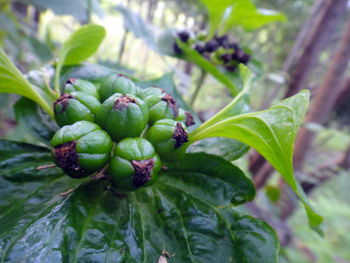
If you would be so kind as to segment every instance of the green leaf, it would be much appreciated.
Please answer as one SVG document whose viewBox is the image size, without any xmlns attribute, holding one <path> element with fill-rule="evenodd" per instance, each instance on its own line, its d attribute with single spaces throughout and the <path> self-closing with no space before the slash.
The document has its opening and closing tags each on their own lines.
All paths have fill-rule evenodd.
<svg viewBox="0 0 350 263">
<path fill-rule="evenodd" d="M 257 9 L 254 5 L 250 0 L 246 0 L 244 1 L 238 1 L 232 6 L 232 10 L 229 17 L 224 22 L 225 25 L 223 29 L 223 33 L 229 31 L 231 27 L 237 26 L 241 26 L 245 30 L 250 31 L 255 30 L 267 24 L 275 22 L 283 22 L 287 21 L 286 16 L 282 13 L 271 10 L 261 9 Z"/>
<path fill-rule="evenodd" d="M 67 65 L 78 64 L 92 55 L 96 52 L 98 48 L 105 36 L 105 29 L 101 26 L 92 24 L 88 24 L 81 27 L 72 34 L 64 43 L 59 54 L 56 68 L 55 77 L 55 89 L 57 94 L 59 94 L 59 79 L 61 71 L 63 65 Z"/>
<path fill-rule="evenodd" d="M 48 103 L 44 98 L 45 96 L 44 92 L 37 87 L 30 84 L 27 80 L 6 55 L 4 51 L 0 47 L 0 93 L 11 93 L 20 95 L 28 98 L 32 100 L 38 104 L 44 110 L 51 116 L 53 116 L 53 111 L 51 107 Z"/>
<path fill-rule="evenodd" d="M 85 63 L 80 65 L 71 67 L 69 66 L 63 68 L 65 71 L 63 75 L 61 77 L 61 83 L 63 83 L 69 79 L 70 78 L 78 78 L 86 80 L 94 83 L 98 83 L 102 81 L 103 79 L 104 78 L 112 74 L 119 73 L 123 73 L 118 70 L 96 64 Z"/>
<path fill-rule="evenodd" d="M 58 128 L 57 124 L 56 124 L 46 115 L 42 112 L 40 110 L 36 104 L 28 99 L 24 98 L 20 98 L 16 103 L 14 107 L 17 123 L 23 125 L 23 127 L 26 127 L 27 132 L 32 135 L 41 142 L 49 146 L 50 146 L 50 141 L 54 133 Z"/>
<path fill-rule="evenodd" d="M 232 102 L 225 107 L 219 112 L 210 119 L 201 125 L 200 129 L 205 129 L 218 122 L 227 118 L 238 115 L 242 113 L 246 113 L 249 109 L 249 93 L 252 86 L 253 76 L 252 72 L 244 65 L 240 63 L 239 67 L 240 71 L 240 75 L 243 82 L 243 88 L 240 92 L 232 101 Z"/>
<path fill-rule="evenodd" d="M 214 206 L 223 206 L 232 204 L 237 205 L 250 201 L 254 198 L 255 192 L 254 186 L 250 179 L 248 179 L 240 169 L 228 161 L 225 160 L 221 157 L 204 153 L 188 153 L 182 160 L 172 163 L 167 163 L 166 176 L 161 177 L 160 183 L 172 188 L 176 188 L 189 194 Z"/>
<path fill-rule="evenodd" d="M 221 26 L 220 34 L 224 34 L 230 29 L 235 26 L 240 26 L 247 30 L 254 30 L 259 28 L 269 23 L 276 22 L 283 22 L 287 20 L 284 14 L 270 10 L 260 10 L 255 7 L 251 0 L 224 0 L 218 1 L 204 0 L 200 0 L 206 8 L 208 12 L 209 16 L 210 30 L 208 37 L 210 39 Z"/>
<path fill-rule="evenodd" d="M 309 99 L 309 93 L 306 89 L 294 96 L 284 100 L 267 110 L 253 113 L 249 113 L 231 117 L 218 122 L 204 129 L 200 127 L 190 134 L 190 144 L 205 138 L 214 137 L 225 137 L 238 140 L 254 148 L 271 163 L 271 164 L 283 177 L 288 184 L 296 193 L 304 204 L 308 215 L 310 226 L 314 227 L 320 224 L 323 219 L 312 207 L 309 203 L 305 195 L 295 179 L 293 172 L 292 158 L 294 141 L 298 130 L 303 120 L 307 107 Z"/>
<path fill-rule="evenodd" d="M 190 152 L 204 152 L 222 157 L 226 160 L 231 161 L 238 159 L 248 152 L 250 147 L 243 143 L 239 141 L 233 139 L 227 138 L 223 138 L 210 138 L 202 140 L 192 144 L 188 150 Z"/>
<path fill-rule="evenodd" d="M 232 230 L 236 229 L 236 237 L 240 244 L 242 244 L 242 249 L 239 251 L 245 256 L 246 260 L 241 262 L 260 263 L 265 261 L 270 262 L 278 262 L 278 252 L 276 255 L 276 250 L 278 251 L 280 247 L 277 236 L 274 230 L 268 224 L 261 220 L 257 220 L 254 218 L 240 213 L 234 212 L 232 208 L 222 208 L 221 213 L 225 218 L 229 224 Z"/>
<path fill-rule="evenodd" d="M 1 247 L 0 254 L 1 262 L 44 262 L 48 259 L 52 262 L 157 262 L 163 250 L 174 256 L 168 259 L 168 263 L 211 262 L 214 258 L 219 262 L 248 262 L 275 263 L 279 247 L 275 232 L 266 223 L 235 211 L 229 204 L 232 199 L 236 201 L 235 188 L 245 196 L 244 190 L 248 185 L 241 182 L 248 181 L 239 169 L 222 159 L 203 154 L 192 154 L 187 158 L 199 158 L 201 162 L 215 164 L 204 171 L 194 172 L 188 160 L 169 167 L 168 174 L 163 174 L 158 182 L 151 187 L 140 189 L 125 196 L 116 194 L 110 189 L 108 180 L 92 181 L 76 186 L 81 181 L 60 175 L 58 168 L 40 170 L 34 168 L 49 161 L 50 154 L 46 149 L 26 144 L 17 144 L 0 140 L 0 241 Z M 194 184 L 196 178 L 204 188 L 187 186 L 183 188 L 186 183 Z M 187 177 L 173 170 L 180 165 Z M 226 208 L 218 208 L 211 203 L 228 204 Z M 74 192 L 59 195 L 73 187 Z M 24 166 L 17 169 L 15 166 L 25 161 Z M 26 176 L 19 177 L 22 170 Z M 211 200 L 210 195 L 219 197 Z M 208 182 L 203 180 L 207 174 Z M 223 165 L 223 170 L 218 169 Z"/>
<path fill-rule="evenodd" d="M 189 112 L 193 115 L 196 125 L 189 127 L 192 129 L 193 127 L 197 127 L 201 122 L 198 116 L 194 110 L 189 106 L 185 102 L 182 97 L 177 90 L 174 82 L 173 79 L 174 74 L 172 73 L 166 73 L 166 74 L 159 78 L 154 79 L 152 80 L 144 81 L 140 81 L 136 82 L 137 85 L 142 88 L 152 87 L 158 87 L 164 89 L 167 93 L 171 94 L 176 101 L 178 106 Z"/>
<path fill-rule="evenodd" d="M 200 0 L 207 10 L 209 15 L 210 30 L 207 38 L 211 38 L 219 27 L 220 25 L 226 9 L 235 2 L 239 1 L 237 0 L 222 0 L 218 1 L 206 0 Z"/>
</svg>

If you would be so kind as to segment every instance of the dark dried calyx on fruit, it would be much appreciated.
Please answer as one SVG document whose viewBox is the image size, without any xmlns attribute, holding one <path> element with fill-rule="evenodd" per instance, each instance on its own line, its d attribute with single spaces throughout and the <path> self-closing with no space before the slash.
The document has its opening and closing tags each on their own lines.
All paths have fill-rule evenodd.
<svg viewBox="0 0 350 263">
<path fill-rule="evenodd" d="M 75 178 L 79 178 L 87 176 L 101 169 L 109 160 L 112 147 L 112 142 L 108 134 L 99 128 L 99 126 L 91 122 L 85 121 L 79 121 L 71 125 L 65 126 L 56 132 L 51 141 L 51 143 L 54 148 L 52 152 L 53 157 L 57 165 L 69 176 Z"/>
<path fill-rule="evenodd" d="M 162 160 L 167 162 L 172 161 L 179 159 L 183 157 L 185 153 L 187 148 L 185 143 L 188 142 L 188 134 L 185 125 L 181 122 L 169 119 L 164 119 L 158 121 L 150 128 L 146 137 L 152 144 L 156 150 Z"/>
<path fill-rule="evenodd" d="M 100 109 L 101 105 L 99 101 L 93 96 L 83 92 L 74 91 L 69 94 L 65 93 L 58 99 L 54 103 L 54 116 L 57 123 L 61 126 L 69 125 L 82 120 L 90 121 L 94 122 L 96 116 Z"/>
<path fill-rule="evenodd" d="M 187 127 L 189 127 L 195 124 L 195 122 L 193 117 L 191 113 L 183 110 L 182 108 L 179 108 L 179 113 L 177 118 L 174 119 L 177 121 L 183 122 L 186 126 Z"/>
<path fill-rule="evenodd" d="M 74 96 L 70 94 L 64 94 L 54 102 L 54 108 L 55 112 L 60 113 L 64 112 L 66 109 L 68 104 L 68 100 L 74 98 Z"/>
<path fill-rule="evenodd" d="M 96 119 L 98 124 L 105 130 L 109 133 L 113 140 L 117 142 L 125 138 L 130 137 L 136 137 L 140 136 L 142 132 L 145 128 L 148 122 L 149 118 L 149 111 L 146 103 L 137 97 L 133 95 L 124 95 L 117 93 L 108 98 L 101 106 L 101 109 Z"/>
<path fill-rule="evenodd" d="M 129 103 L 134 103 L 136 102 L 135 98 L 134 98 L 124 95 L 120 96 L 115 102 L 113 107 L 115 108 L 113 109 L 119 109 L 117 110 L 125 109 L 127 108 Z"/>
<path fill-rule="evenodd" d="M 139 187 L 148 186 L 154 183 L 157 179 L 161 167 L 161 163 L 158 155 L 150 142 L 143 138 L 126 138 L 117 144 L 113 152 L 109 167 L 108 173 L 117 189 L 124 191 L 133 191 L 139 188 Z"/>
<path fill-rule="evenodd" d="M 149 110 L 149 124 L 151 125 L 157 121 L 163 119 L 176 119 L 179 113 L 179 109 L 175 100 L 170 94 L 165 93 L 163 89 L 154 87 L 150 87 L 142 90 L 138 95 L 147 105 Z"/>
<path fill-rule="evenodd" d="M 138 161 L 136 160 L 132 160 L 131 163 L 135 171 L 134 173 L 133 182 L 133 186 L 136 187 L 140 187 L 146 184 L 151 178 L 152 169 L 154 168 L 154 160 L 152 159 L 148 160 L 142 160 Z"/>
<path fill-rule="evenodd" d="M 75 140 L 70 142 L 64 143 L 60 145 L 59 145 L 53 149 L 53 154 L 58 166 L 61 167 L 64 172 L 68 174 L 80 174 L 82 178 L 83 177 L 85 176 L 85 172 L 79 165 L 78 159 L 78 155 L 76 152 L 76 144 Z"/>
<path fill-rule="evenodd" d="M 193 117 L 191 113 L 187 112 L 185 112 L 185 117 L 186 115 L 185 120 L 185 124 L 188 128 L 189 127 L 195 124 L 194 118 Z"/>
<path fill-rule="evenodd" d="M 185 130 L 180 122 L 177 122 L 176 124 L 176 128 L 174 130 L 172 138 L 176 139 L 175 140 L 175 146 L 174 144 L 175 149 L 179 148 L 180 147 L 185 143 L 188 142 L 188 134 L 186 130 Z"/>
<path fill-rule="evenodd" d="M 173 113 L 175 119 L 178 115 L 178 110 L 179 110 L 176 104 L 176 102 L 174 98 L 169 94 L 166 93 L 161 100 L 166 102 L 168 106 L 173 112 Z"/>
</svg>

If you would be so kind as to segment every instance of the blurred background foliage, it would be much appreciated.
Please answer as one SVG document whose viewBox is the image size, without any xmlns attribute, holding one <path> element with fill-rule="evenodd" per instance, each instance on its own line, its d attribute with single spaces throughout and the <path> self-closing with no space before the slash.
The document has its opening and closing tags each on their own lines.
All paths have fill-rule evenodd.
<svg viewBox="0 0 350 263">
<path fill-rule="evenodd" d="M 314 98 L 320 93 L 324 77 L 330 69 L 331 64 L 343 63 L 344 73 L 339 75 L 338 86 L 330 87 L 327 92 L 337 95 L 324 120 L 310 119 L 304 128 L 313 134 L 312 144 L 304 149 L 296 144 L 297 153 L 304 151 L 301 168 L 297 165 L 297 175 L 315 206 L 326 219 L 323 227 L 325 234 L 324 238 L 308 231 L 304 216 L 299 216 L 303 211 L 287 200 L 296 199 L 272 171 L 264 173 L 262 161 L 254 152 L 250 152 L 249 158 L 242 158 L 236 161 L 244 166 L 251 175 L 259 190 L 256 201 L 244 207 L 267 221 L 276 228 L 283 246 L 281 253 L 281 262 L 336 262 L 343 263 L 350 262 L 349 244 L 350 218 L 349 170 L 350 166 L 350 79 L 348 62 L 336 61 L 335 54 L 349 20 L 349 2 L 341 0 L 333 2 L 328 0 L 254 0 L 254 4 L 259 8 L 276 10 L 285 14 L 289 21 L 281 23 L 272 23 L 254 30 L 247 31 L 241 27 L 234 27 L 227 32 L 240 46 L 249 51 L 255 63 L 248 64 L 255 72 L 257 76 L 250 98 L 252 110 L 261 110 L 302 88 L 311 89 Z M 106 28 L 107 36 L 96 54 L 90 58 L 89 62 L 120 70 L 141 79 L 157 78 L 169 72 L 175 72 L 174 79 L 178 90 L 188 103 L 200 78 L 201 70 L 188 62 L 160 54 L 152 47 L 153 35 L 157 35 L 161 30 L 173 29 L 197 32 L 209 29 L 209 17 L 203 1 L 193 0 L 26 0 L 19 1 L 0 0 L 0 45 L 23 73 L 40 68 L 49 69 L 63 41 L 78 27 L 91 22 L 102 25 Z M 207 76 L 203 83 L 194 107 L 204 121 L 233 99 L 227 89 L 215 79 Z M 32 140 L 25 127 L 17 126 L 12 106 L 17 99 L 16 95 L 0 94 L 0 136 L 15 140 L 20 137 Z"/>
</svg>

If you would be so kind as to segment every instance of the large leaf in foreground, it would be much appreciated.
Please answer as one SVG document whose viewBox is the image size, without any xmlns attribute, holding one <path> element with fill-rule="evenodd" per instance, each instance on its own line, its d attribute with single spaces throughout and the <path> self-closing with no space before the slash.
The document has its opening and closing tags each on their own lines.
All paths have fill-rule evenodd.
<svg viewBox="0 0 350 263">
<path fill-rule="evenodd" d="M 53 121 L 46 115 L 42 112 L 40 110 L 36 104 L 30 100 L 22 97 L 18 100 L 14 106 L 16 117 L 17 123 L 25 127 L 26 131 L 39 141 L 45 144 L 50 146 L 50 141 L 55 131 L 59 128 L 55 122 Z"/>
<path fill-rule="evenodd" d="M 53 116 L 53 111 L 51 107 L 45 99 L 45 95 L 37 86 L 31 85 L 28 81 L 23 75 L 10 60 L 6 55 L 4 51 L 0 47 L 0 93 L 11 93 L 20 95 L 28 98 L 34 101 L 42 107 L 49 115 Z"/>
<path fill-rule="evenodd" d="M 293 147 L 297 132 L 301 124 L 306 111 L 309 99 L 309 92 L 305 90 L 292 97 L 284 100 L 267 110 L 259 112 L 244 114 L 225 119 L 203 129 L 200 127 L 191 134 L 190 143 L 211 137 L 224 137 L 236 139 L 254 148 L 271 163 L 271 164 L 283 177 L 288 184 L 296 193 L 304 204 L 308 215 L 310 226 L 315 227 L 319 225 L 323 220 L 321 216 L 312 208 L 302 190 L 299 186 L 294 176 L 292 163 Z"/>
<path fill-rule="evenodd" d="M 226 160 L 231 161 L 238 159 L 248 152 L 250 147 L 243 143 L 239 141 L 233 139 L 220 137 L 213 138 L 208 138 L 197 142 L 191 145 L 188 151 L 191 152 L 204 152 L 215 155 L 220 156 Z"/>
<path fill-rule="evenodd" d="M 174 254 L 167 262 L 212 262 L 213 258 L 218 262 L 248 262 L 275 263 L 278 250 L 278 241 L 272 228 L 262 221 L 240 213 L 230 208 L 234 189 L 240 187 L 239 192 L 250 188 L 250 182 L 241 184 L 246 179 L 240 170 L 219 158 L 213 159 L 217 166 L 209 169 L 208 182 L 204 182 L 205 172 L 191 172 L 191 167 L 187 164 L 182 165 L 178 163 L 168 167 L 168 175 L 163 174 L 159 182 L 151 187 L 141 189 L 126 196 L 116 194 L 110 189 L 108 180 L 91 181 L 80 185 L 70 194 L 59 195 L 80 182 L 59 174 L 57 168 L 44 170 L 31 169 L 19 180 L 17 176 L 12 177 L 11 164 L 16 158 L 19 163 L 31 156 L 42 155 L 37 161 L 41 165 L 49 160 L 49 152 L 42 148 L 25 144 L 15 144 L 10 142 L 0 141 L 0 166 L 3 172 L 0 178 L 0 225 L 0 257 L 2 262 L 45 262 L 49 259 L 52 262 L 157 262 L 163 251 Z M 201 154 L 193 154 L 188 159 L 199 158 L 208 163 L 211 155 Z M 222 197 L 216 199 L 218 204 L 227 204 L 225 209 L 214 206 L 210 198 L 217 195 Z M 203 187 L 196 186 L 192 191 L 193 181 L 197 178 Z M 214 189 L 216 184 L 207 189 L 204 185 L 216 181 L 218 188 Z M 37 164 L 33 161 L 25 166 L 35 168 Z M 219 173 L 221 162 L 227 166 Z M 174 172 L 181 166 L 184 172 Z M 253 197 L 245 192 L 244 196 Z M 218 173 L 218 179 L 213 177 Z M 236 172 L 227 174 L 231 170 Z M 188 182 L 189 186 L 183 187 Z M 227 194 L 226 189 L 231 189 Z"/>
</svg>

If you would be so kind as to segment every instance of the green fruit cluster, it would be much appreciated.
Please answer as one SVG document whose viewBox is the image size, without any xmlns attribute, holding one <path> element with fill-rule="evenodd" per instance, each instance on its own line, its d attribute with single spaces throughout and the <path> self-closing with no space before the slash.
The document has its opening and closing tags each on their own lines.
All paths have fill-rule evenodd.
<svg viewBox="0 0 350 263">
<path fill-rule="evenodd" d="M 182 158 L 185 154 L 188 137 L 187 127 L 194 124 L 192 115 L 179 107 L 173 97 L 162 89 L 157 87 L 151 87 L 142 89 L 126 76 L 121 74 L 114 74 L 103 79 L 98 88 L 90 82 L 79 79 L 70 79 L 65 83 L 62 96 L 54 102 L 54 113 L 56 122 L 63 128 L 58 130 L 51 140 L 53 148 L 52 154 L 57 165 L 69 176 L 75 178 L 82 178 L 101 171 L 106 171 L 114 184 L 120 191 L 132 191 L 140 187 L 151 185 L 156 181 L 163 162 L 170 162 Z"/>
</svg>

